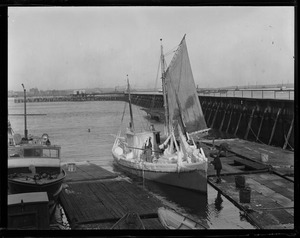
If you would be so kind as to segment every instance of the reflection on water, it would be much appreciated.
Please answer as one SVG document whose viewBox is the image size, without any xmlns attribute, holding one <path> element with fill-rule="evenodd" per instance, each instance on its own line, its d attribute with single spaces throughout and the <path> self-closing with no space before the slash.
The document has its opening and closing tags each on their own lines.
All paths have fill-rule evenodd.
<svg viewBox="0 0 300 238">
<path fill-rule="evenodd" d="M 215 207 L 216 211 L 220 212 L 222 209 L 223 208 L 222 203 L 223 201 L 221 193 L 218 191 L 217 198 L 216 196 L 215 203 Z"/>
<path fill-rule="evenodd" d="M 120 173 L 122 175 L 130 178 L 133 183 L 144 188 L 154 195 L 163 202 L 164 205 L 174 210 L 180 214 L 187 215 L 204 226 L 209 229 L 255 229 L 255 227 L 248 222 L 245 218 L 240 216 L 240 210 L 236 207 L 227 199 L 208 184 L 208 190 L 207 194 L 204 194 L 176 187 L 147 180 L 142 180 L 144 179 L 124 172 L 114 165 L 113 168 L 114 172 Z"/>
</svg>

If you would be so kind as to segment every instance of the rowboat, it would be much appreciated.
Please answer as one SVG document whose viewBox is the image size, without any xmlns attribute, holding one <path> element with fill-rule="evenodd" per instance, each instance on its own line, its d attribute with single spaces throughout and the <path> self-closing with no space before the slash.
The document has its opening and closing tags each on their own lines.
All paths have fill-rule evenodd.
<svg viewBox="0 0 300 238">
<path fill-rule="evenodd" d="M 168 209 L 164 207 L 160 207 L 159 209 L 158 207 L 158 217 L 162 225 L 167 229 L 206 229 L 205 227 L 198 222 L 197 222 L 192 219 L 178 213 L 170 209 Z"/>
<path fill-rule="evenodd" d="M 114 224 L 111 228 L 112 229 L 116 230 L 121 229 L 119 230 L 126 229 L 138 229 L 143 230 L 145 229 L 144 225 L 142 221 L 137 213 L 132 212 L 126 214 Z"/>
</svg>

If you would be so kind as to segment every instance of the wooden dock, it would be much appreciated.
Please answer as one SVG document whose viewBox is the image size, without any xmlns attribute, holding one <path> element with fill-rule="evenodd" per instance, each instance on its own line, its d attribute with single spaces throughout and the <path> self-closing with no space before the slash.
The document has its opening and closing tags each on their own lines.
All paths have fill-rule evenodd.
<svg viewBox="0 0 300 238">
<path fill-rule="evenodd" d="M 208 183 L 240 209 L 243 216 L 259 229 L 294 229 L 294 156 L 293 152 L 238 139 L 203 141 L 202 145 L 205 152 L 211 162 L 220 144 L 225 142 L 229 144 L 230 148 L 221 158 L 223 168 L 221 172 L 222 182 L 216 183 L 215 171 L 212 165 L 208 165 Z M 138 213 L 146 229 L 165 229 L 158 220 L 157 209 L 163 205 L 161 201 L 148 192 L 111 172 L 89 162 L 65 165 L 63 166 L 67 173 L 60 200 L 72 229 L 109 229 L 121 218 L 127 213 L 132 212 Z M 242 188 L 237 187 L 236 179 L 237 175 L 243 177 L 245 181 L 245 187 L 249 189 L 249 202 L 242 201 L 240 192 Z"/>
<path fill-rule="evenodd" d="M 293 152 L 280 149 L 265 145 L 255 143 L 238 139 L 232 139 L 228 140 L 208 141 L 204 142 L 211 147 L 205 147 L 205 151 L 207 155 L 216 153 L 211 146 L 213 145 L 217 147 L 222 143 L 226 142 L 231 147 L 225 156 L 221 158 L 223 168 L 221 172 L 222 182 L 216 183 L 215 171 L 212 165 L 209 166 L 208 173 L 208 183 L 243 211 L 243 215 L 248 218 L 251 223 L 262 229 L 294 229 L 294 156 Z M 246 202 L 241 199 L 242 188 L 239 188 L 236 183 L 236 176 L 242 176 L 245 181 L 245 187 L 250 189 L 249 197 L 251 202 Z M 262 161 L 262 154 L 267 155 L 268 160 Z M 208 159 L 213 161 L 213 158 Z"/>
<path fill-rule="evenodd" d="M 124 179 L 118 177 L 117 175 L 91 163 L 86 163 L 82 164 L 76 164 L 76 171 L 69 171 L 68 165 L 64 165 L 67 172 L 67 176 L 60 196 L 60 200 L 72 229 L 109 229 L 121 218 L 130 211 L 139 214 L 146 229 L 164 229 L 158 220 L 157 210 L 162 204 L 158 199 L 141 188 Z"/>
</svg>

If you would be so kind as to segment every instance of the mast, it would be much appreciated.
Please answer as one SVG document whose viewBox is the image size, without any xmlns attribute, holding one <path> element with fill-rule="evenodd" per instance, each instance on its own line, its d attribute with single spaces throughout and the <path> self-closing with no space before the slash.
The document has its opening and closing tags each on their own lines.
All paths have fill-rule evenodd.
<svg viewBox="0 0 300 238">
<path fill-rule="evenodd" d="M 24 136 L 27 141 L 28 138 L 27 124 L 26 111 L 26 90 L 24 86 L 24 84 L 22 84 L 22 86 L 24 90 L 24 128 L 25 126 L 24 132 Z"/>
<path fill-rule="evenodd" d="M 163 52 L 162 39 L 160 39 L 161 43 L 161 66 L 162 80 L 162 84 L 163 96 L 165 113 L 165 134 L 169 135 L 170 131 L 169 130 L 169 122 L 168 107 L 166 93 L 165 73 L 165 64 Z"/>
<path fill-rule="evenodd" d="M 134 131 L 133 115 L 132 110 L 131 98 L 130 91 L 130 86 L 129 82 L 128 75 L 127 76 L 128 92 L 129 101 L 130 117 L 130 130 Z"/>
</svg>

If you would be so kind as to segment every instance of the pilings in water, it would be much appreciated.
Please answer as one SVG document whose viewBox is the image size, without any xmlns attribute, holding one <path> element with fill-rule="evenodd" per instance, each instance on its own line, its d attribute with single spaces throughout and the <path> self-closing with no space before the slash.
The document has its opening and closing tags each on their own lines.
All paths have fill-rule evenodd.
<svg viewBox="0 0 300 238">
<path fill-rule="evenodd" d="M 58 96 L 52 96 L 32 97 L 27 97 L 25 101 L 31 103 L 36 102 L 63 102 L 68 101 L 72 102 L 72 101 L 76 102 L 81 101 L 125 101 L 125 95 L 122 93 L 117 93 L 115 94 L 110 93 L 106 94 L 95 95 L 91 94 L 74 95 Z M 16 103 L 23 103 L 25 99 L 21 98 L 15 98 L 14 101 Z"/>
<path fill-rule="evenodd" d="M 270 145 L 279 146 L 285 149 L 293 149 L 294 145 L 293 132 L 294 134 L 294 101 L 270 99 L 253 99 L 229 98 L 207 97 L 199 97 L 204 112 L 213 112 L 212 115 L 205 114 L 205 116 L 208 126 L 214 129 L 232 134 L 238 137 L 246 140 L 255 141 Z M 210 116 L 214 118 L 212 122 L 209 120 Z"/>
<path fill-rule="evenodd" d="M 294 100 L 241 98 L 235 97 L 225 97 L 199 96 L 200 102 L 208 127 L 231 134 L 235 136 L 249 140 L 293 150 L 294 146 Z M 111 94 L 91 95 L 73 95 L 61 97 L 33 98 L 27 98 L 27 102 L 40 102 L 63 101 L 124 101 L 128 101 L 128 96 L 123 93 L 109 93 Z M 150 109 L 156 109 L 156 114 L 161 109 L 162 116 L 164 113 L 163 104 L 163 98 L 162 94 L 146 93 L 140 93 L 131 93 L 131 101 L 135 105 Z M 23 102 L 23 99 L 16 99 L 15 102 Z"/>
<path fill-rule="evenodd" d="M 285 149 L 289 149 L 293 150 L 294 146 L 294 119 L 294 101 L 290 100 L 268 99 L 239 98 L 235 97 L 221 97 L 199 96 L 200 102 L 208 127 L 237 136 L 237 137 L 270 145 L 278 146 Z M 152 105 L 153 97 L 155 98 L 154 108 L 163 110 L 163 99 L 162 95 L 151 95 L 151 93 L 142 95 L 137 93 L 131 95 L 133 104 L 148 108 Z"/>
</svg>

